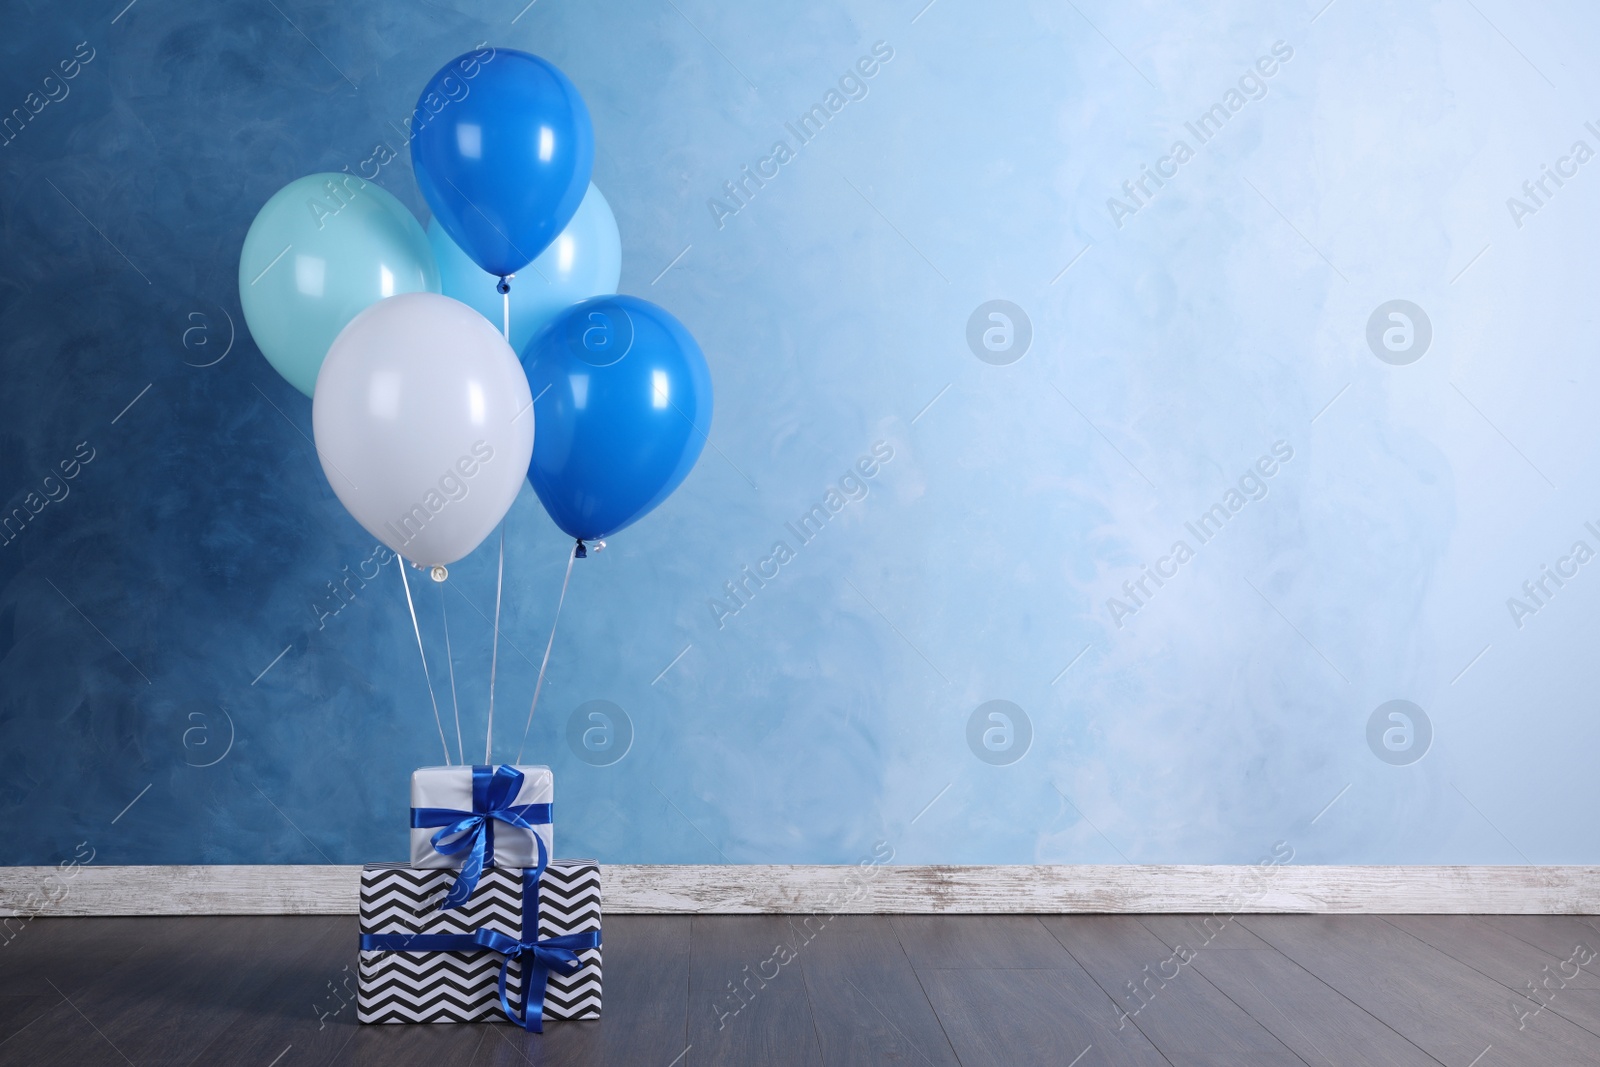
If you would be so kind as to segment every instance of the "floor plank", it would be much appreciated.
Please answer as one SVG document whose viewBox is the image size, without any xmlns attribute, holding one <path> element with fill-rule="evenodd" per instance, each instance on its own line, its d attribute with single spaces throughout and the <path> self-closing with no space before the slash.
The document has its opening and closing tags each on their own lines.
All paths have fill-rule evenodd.
<svg viewBox="0 0 1600 1067">
<path fill-rule="evenodd" d="M 1530 981 L 1537 985 L 1549 977 L 1553 986 L 1600 989 L 1600 977 L 1593 972 L 1600 969 L 1600 954 L 1595 957 L 1586 972 L 1575 960 L 1563 967 L 1572 957 L 1570 947 L 1567 956 L 1558 957 L 1535 946 L 1494 925 L 1467 916 L 1388 916 L 1387 922 L 1515 991 L 1523 992 Z M 1595 937 L 1593 947 L 1600 946 L 1600 937 Z"/>
<path fill-rule="evenodd" d="M 1511 935 L 1563 960 L 1570 958 L 1578 947 L 1600 953 L 1600 918 L 1563 915 L 1533 915 L 1499 916 L 1477 916 L 1479 921 Z M 1600 954 L 1587 968 L 1590 978 L 1600 975 Z"/>
<path fill-rule="evenodd" d="M 615 916 L 605 920 L 604 1015 L 616 1021 L 608 1028 L 604 1016 L 598 1023 L 605 1031 L 604 1063 L 620 1065 L 666 1061 L 660 1054 L 687 1045 L 692 921 L 688 916 Z"/>
<path fill-rule="evenodd" d="M 1069 970 L 1007 969 L 1000 970 L 932 969 L 919 971 L 930 999 L 963 1065 L 970 1067 L 1074 1067 L 1164 1067 L 1168 1063 L 1136 1026 L 1126 1023 L 1118 1030 L 1112 1005 L 1092 979 L 1076 966 Z"/>
<path fill-rule="evenodd" d="M 816 1026 L 822 1063 L 828 1067 L 853 1067 L 857 1064 L 918 1062 L 936 1067 L 961 1067 L 955 1053 L 892 924 L 877 916 L 836 916 L 804 946 L 799 958 Z M 805 941 L 803 930 L 795 928 L 796 940 Z"/>
<path fill-rule="evenodd" d="M 1192 967 L 1182 965 L 1180 955 L 1153 935 L 1134 916 L 1059 916 L 1042 919 L 1043 923 L 1083 966 L 1157 1048 L 1174 1065 L 1208 1067 L 1242 1063 L 1298 1066 L 1301 1062 L 1285 1044 L 1235 1004 Z"/>
<path fill-rule="evenodd" d="M 277 1067 L 296 1067 L 301 1063 L 325 1062 L 336 1067 L 468 1067 L 480 1047 L 496 1040 L 494 1031 L 514 1029 L 508 1024 L 430 1024 L 408 1025 L 391 1024 L 371 1025 L 347 1024 L 341 1028 L 349 1038 L 330 1061 L 285 1057 Z"/>
<path fill-rule="evenodd" d="M 196 1055 L 196 1063 L 217 1067 L 249 1067 L 267 1064 L 282 1055 L 281 1064 L 326 1064 L 347 1045 L 356 1027 L 351 990 L 355 988 L 358 962 L 355 925 L 349 917 L 279 919 L 285 926 L 279 935 L 287 948 L 269 967 L 266 958 L 251 962 L 263 980 L 243 991 L 249 1003 L 237 1006 L 227 1025 Z"/>
<path fill-rule="evenodd" d="M 48 1013 L 50 1009 L 60 1003 L 61 997 L 50 995 L 0 995 L 0 1046 Z"/>
<path fill-rule="evenodd" d="M 1064 1065 L 1093 1045 L 1099 1062 L 1138 1064 L 1166 1062 L 1138 1029 L 1119 1019 L 1115 1003 L 1034 916 L 918 916 L 894 916 L 893 926 L 957 1055 L 965 1065 L 1000 1063 Z"/>
<path fill-rule="evenodd" d="M 36 919 L 0 947 L 0 1064 L 80 1064 L 434 1067 L 759 1064 L 843 1067 L 873 1063 L 961 1067 L 996 1064 L 1100 1065 L 1369 1064 L 1399 1067 L 1600 1064 L 1600 987 L 1586 974 L 1553 991 L 1537 1013 L 1512 988 L 1598 931 L 1581 917 L 1244 916 L 1209 929 L 1195 916 L 623 916 L 607 921 L 605 1017 L 594 1022 L 550 1023 L 540 1036 L 506 1025 L 360 1026 L 347 999 L 355 962 L 354 921 L 347 917 Z"/>
<path fill-rule="evenodd" d="M 683 1067 L 820 1065 L 821 1059 L 805 982 L 797 963 L 799 953 L 810 950 L 803 936 L 796 936 L 795 927 L 810 932 L 813 939 L 829 936 L 827 917 L 795 917 L 794 928 L 784 915 L 741 915 L 692 918 L 688 997 L 688 1024 Z M 678 1050 L 664 1047 L 662 1061 L 670 1060 Z"/>
<path fill-rule="evenodd" d="M 1592 1034 L 1600 1034 L 1600 990 L 1592 989 L 1573 989 L 1561 992 L 1551 1003 L 1551 1010 L 1585 1029 Z"/>
<path fill-rule="evenodd" d="M 496 1027 L 478 1047 L 472 1067 L 534 1063 L 554 1067 L 572 1065 L 658 1063 L 662 1066 L 687 1044 L 691 919 L 687 916 L 611 916 L 604 920 L 602 1017 L 597 1020 L 545 1021 L 543 1034 L 528 1033 L 512 1026 Z"/>
<path fill-rule="evenodd" d="M 98 1064 L 124 1063 L 127 1057 L 86 1018 L 69 1007 L 65 1001 L 58 1000 L 55 1005 L 11 1038 L 0 1043 L 0 1063 L 9 1065 Z"/>
<path fill-rule="evenodd" d="M 1043 929 L 1036 916 L 990 915 L 938 916 L 930 915 L 899 915 L 890 919 L 906 954 L 917 970 L 944 968 L 983 970 L 1016 969 L 1046 970 L 1077 969 L 1069 953 Z"/>
<path fill-rule="evenodd" d="M 136 1063 L 190 1063 L 245 1013 L 259 1013 L 263 990 L 280 981 L 281 970 L 317 942 L 313 928 L 329 929 L 336 920 L 271 917 L 242 917 L 225 921 L 164 918 L 143 919 L 138 948 L 126 959 L 111 963 L 99 976 L 84 982 L 59 1002 L 40 1023 L 21 1031 L 6 1047 L 38 1064 L 94 1062 L 107 1045 Z M 53 1032 L 61 1022 L 77 1018 L 89 1024 L 89 1030 L 71 1029 L 69 1040 L 55 1040 Z M 353 945 L 348 945 L 344 957 L 354 960 Z M 312 1019 L 308 1002 L 302 1017 Z M 43 976 L 46 987 L 54 988 L 48 975 Z"/>
<path fill-rule="evenodd" d="M 1232 951 L 1237 950 L 1276 951 L 1237 921 L 1234 915 L 1227 913 L 1204 915 L 1186 915 L 1180 914 L 1139 916 L 1140 923 L 1170 948 L 1175 948 L 1182 944 L 1196 951 Z"/>
<path fill-rule="evenodd" d="M 1508 989 L 1376 916 L 1250 916 L 1243 920 L 1250 929 L 1312 973 L 1443 1064 L 1466 1067 L 1491 1050 L 1498 1050 L 1497 1063 L 1600 1064 L 1600 1041 L 1554 1012 L 1543 1012 L 1519 1030 L 1514 997 Z"/>
<path fill-rule="evenodd" d="M 1207 950 L 1195 957 L 1194 965 L 1204 977 L 1308 1064 L 1337 1064 L 1341 1067 L 1436 1067 L 1438 1061 L 1278 951 Z"/>
<path fill-rule="evenodd" d="M 96 979 L 115 963 L 126 962 L 138 953 L 159 929 L 147 919 L 123 917 L 97 918 L 35 918 L 13 932 L 15 936 L 0 949 L 0 994 L 36 994 L 45 978 L 69 996 L 75 994 L 85 982 Z"/>
</svg>

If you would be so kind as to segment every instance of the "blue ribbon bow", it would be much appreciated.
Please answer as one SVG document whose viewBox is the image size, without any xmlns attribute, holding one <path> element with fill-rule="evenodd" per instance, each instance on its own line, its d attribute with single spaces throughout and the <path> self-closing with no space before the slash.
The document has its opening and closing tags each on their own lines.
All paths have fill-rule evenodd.
<svg viewBox="0 0 1600 1067">
<path fill-rule="evenodd" d="M 361 934 L 360 949 L 411 952 L 491 950 L 503 955 L 498 977 L 498 996 L 506 1019 L 530 1032 L 542 1033 L 542 1011 L 550 970 L 570 975 L 582 967 L 578 952 L 601 947 L 601 931 L 597 929 L 535 940 L 520 940 L 493 930 L 483 929 L 470 934 Z M 530 926 L 537 930 L 539 872 L 524 871 L 523 912 L 522 918 L 524 939 Z M 515 1007 L 507 993 L 508 968 L 513 959 L 521 961 L 522 980 Z"/>
<path fill-rule="evenodd" d="M 440 906 L 440 910 L 449 910 L 463 904 L 476 888 L 483 869 L 494 864 L 494 821 L 530 831 L 536 844 L 535 882 L 549 862 L 547 848 L 534 827 L 552 823 L 552 805 L 547 803 L 512 805 L 522 786 L 524 775 L 511 765 L 474 765 L 472 769 L 472 812 L 438 808 L 411 808 L 411 828 L 442 827 L 431 838 L 432 847 L 442 855 L 452 855 L 470 849 L 457 877 Z"/>
<path fill-rule="evenodd" d="M 550 969 L 569 975 L 582 968 L 577 952 L 600 947 L 600 930 L 593 930 L 531 941 L 519 941 L 491 930 L 480 930 L 473 935 L 476 942 L 504 955 L 498 977 L 498 993 L 502 1009 L 509 1020 L 530 1032 L 542 1033 L 542 1010 Z M 509 1001 L 506 988 L 509 964 L 514 958 L 521 961 L 522 978 L 516 1011 Z"/>
</svg>

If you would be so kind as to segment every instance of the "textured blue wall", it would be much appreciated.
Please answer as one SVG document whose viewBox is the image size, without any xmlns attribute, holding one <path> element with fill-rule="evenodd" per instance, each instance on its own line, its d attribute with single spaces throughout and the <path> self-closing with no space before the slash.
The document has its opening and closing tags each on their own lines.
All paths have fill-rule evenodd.
<svg viewBox="0 0 1600 1067">
<path fill-rule="evenodd" d="M 703 342 L 719 391 L 712 445 L 677 495 L 575 572 L 528 755 L 556 768 L 559 853 L 633 862 L 855 862 L 885 838 L 901 862 L 1247 862 L 1288 841 L 1298 862 L 1600 862 L 1592 795 L 1600 530 L 1593 236 L 1600 221 L 1600 77 L 1589 53 L 1600 18 L 1584 3 L 1183 2 L 718 4 L 703 0 L 594 3 L 24 2 L 11 5 L 0 53 L 0 110 L 23 109 L 0 148 L 0 496 L 13 520 L 0 555 L 0 862 L 54 863 L 89 841 L 99 863 L 358 862 L 404 855 L 409 769 L 441 757 L 398 575 L 333 499 L 309 442 L 310 405 L 266 366 L 243 329 L 234 277 L 239 246 L 256 209 L 284 182 L 403 146 L 402 121 L 430 72 L 480 41 L 539 52 L 565 69 L 588 99 L 600 144 L 594 179 L 616 210 L 624 241 L 623 289 L 667 305 Z M 514 755 L 568 549 L 526 489 L 510 515 L 497 758 Z M 444 587 L 466 736 L 482 738 L 495 560 L 482 549 Z M 418 604 L 448 717 L 439 589 L 426 582 Z M 404 151 L 378 179 L 425 219 Z M 835 110 L 806 144 L 788 127 L 816 104 Z M 789 528 L 818 503 L 829 518 L 808 541 Z"/>
</svg>

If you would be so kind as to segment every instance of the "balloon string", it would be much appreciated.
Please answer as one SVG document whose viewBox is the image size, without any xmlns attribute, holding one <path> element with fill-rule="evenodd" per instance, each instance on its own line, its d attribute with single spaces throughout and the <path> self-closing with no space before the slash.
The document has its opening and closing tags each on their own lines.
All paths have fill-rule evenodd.
<svg viewBox="0 0 1600 1067">
<path fill-rule="evenodd" d="M 503 520 L 500 529 L 494 628 L 492 649 L 488 723 L 486 733 L 486 747 L 485 764 L 491 763 L 494 704 L 501 600 L 503 584 L 504 554 L 504 525 Z M 510 309 L 509 304 L 509 282 L 503 276 L 497 285 L 497 290 L 502 294 L 503 312 L 503 334 L 508 344 L 510 343 L 509 328 Z"/>
<path fill-rule="evenodd" d="M 552 623 L 552 628 L 540 669 L 521 744 L 519 748 L 516 763 L 520 766 L 528 732 L 538 700 L 555 635 L 557 625 L 575 560 L 582 545 L 582 541 L 577 541 L 570 555 L 556 611 Z"/>
<path fill-rule="evenodd" d="M 499 537 L 499 560 L 498 565 L 491 665 L 488 723 L 486 734 L 485 765 L 492 764 L 492 738 L 494 719 L 495 682 L 497 663 L 498 640 L 500 635 L 499 627 L 503 582 L 505 536 L 504 523 L 502 520 Z"/>
<path fill-rule="evenodd" d="M 442 727 L 442 723 L 432 685 L 415 609 L 406 572 L 406 561 L 401 557 L 398 562 L 416 638 L 425 678 L 433 708 L 442 748 L 444 752 L 446 765 L 451 765 L 448 747 Z"/>
<path fill-rule="evenodd" d="M 459 712 L 459 702 L 457 697 L 454 673 L 453 657 L 448 626 L 448 618 L 444 588 L 444 583 L 437 583 L 440 591 L 441 612 L 447 653 L 447 660 L 458 745 L 458 758 L 461 763 L 465 763 Z"/>
</svg>

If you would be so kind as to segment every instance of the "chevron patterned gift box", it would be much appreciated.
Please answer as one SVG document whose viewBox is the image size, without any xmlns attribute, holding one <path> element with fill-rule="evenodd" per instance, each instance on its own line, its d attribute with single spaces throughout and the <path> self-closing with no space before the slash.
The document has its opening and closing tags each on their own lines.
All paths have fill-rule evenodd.
<svg viewBox="0 0 1600 1067">
<path fill-rule="evenodd" d="M 586 1019 L 600 1016 L 602 992 L 600 936 L 601 898 L 598 864 L 589 860 L 552 860 L 543 872 L 505 867 L 485 869 L 467 901 L 447 912 L 439 908 L 457 872 L 447 870 L 418 870 L 404 864 L 368 864 L 362 869 L 359 918 L 361 938 L 357 1019 L 363 1023 L 471 1022 L 509 1020 L 531 1030 L 540 1030 L 540 1019 Z M 541 978 L 544 982 L 541 1013 L 538 995 Z"/>
</svg>

